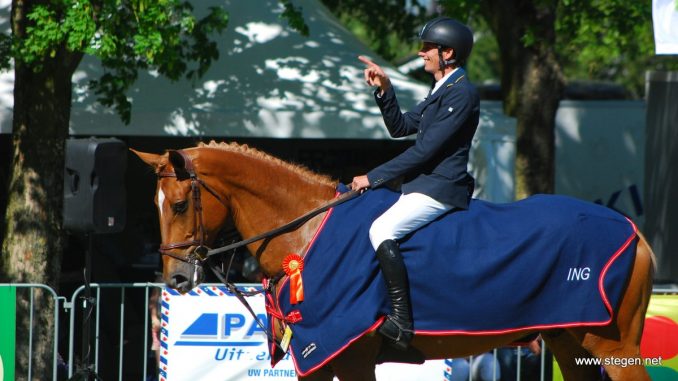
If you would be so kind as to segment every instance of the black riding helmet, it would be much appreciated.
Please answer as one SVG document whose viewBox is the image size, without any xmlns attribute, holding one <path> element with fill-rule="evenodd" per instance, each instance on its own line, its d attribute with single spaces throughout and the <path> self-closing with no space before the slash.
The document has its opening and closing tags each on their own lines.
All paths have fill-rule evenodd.
<svg viewBox="0 0 678 381">
<path fill-rule="evenodd" d="M 440 69 L 443 71 L 444 67 L 456 62 L 461 66 L 470 55 L 473 45 L 473 34 L 469 27 L 449 17 L 438 17 L 431 20 L 425 24 L 420 33 L 419 37 L 422 42 L 428 42 L 438 45 L 438 52 L 440 59 Z M 452 60 L 446 61 L 442 60 L 442 48 L 453 48 L 455 55 Z"/>
</svg>

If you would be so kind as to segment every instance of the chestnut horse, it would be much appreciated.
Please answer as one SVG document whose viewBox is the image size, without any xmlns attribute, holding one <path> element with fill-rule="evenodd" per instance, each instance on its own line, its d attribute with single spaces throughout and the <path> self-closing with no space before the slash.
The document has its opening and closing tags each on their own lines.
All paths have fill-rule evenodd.
<svg viewBox="0 0 678 381">
<path fill-rule="evenodd" d="M 164 282 L 185 293 L 203 281 L 202 269 L 196 265 L 225 223 L 231 218 L 242 237 L 246 239 L 274 229 L 312 210 L 319 208 L 335 198 L 336 182 L 325 176 L 316 174 L 302 167 L 290 164 L 244 145 L 212 143 L 179 151 L 170 151 L 162 155 L 133 151 L 145 162 L 154 168 L 158 178 L 155 202 L 158 208 L 162 242 Z M 462 335 L 434 336 L 416 335 L 411 344 L 429 359 L 457 358 L 480 353 L 509 344 L 529 334 L 540 333 L 555 357 L 566 380 L 594 380 L 600 378 L 600 366 L 575 364 L 575 358 L 622 359 L 637 359 L 632 366 L 621 367 L 619 361 L 603 361 L 604 368 L 613 381 L 650 380 L 645 367 L 637 364 L 645 315 L 652 289 L 654 254 L 643 236 L 639 234 L 633 267 L 616 315 L 607 326 L 576 326 L 539 331 L 523 330 L 493 335 Z M 375 380 L 375 366 L 382 343 L 382 337 L 373 332 L 359 338 L 322 368 L 300 379 L 307 380 L 331 380 L 335 376 L 342 380 Z M 270 239 L 263 248 L 261 241 L 248 244 L 247 248 L 258 260 L 265 277 L 272 278 L 281 272 L 283 258 L 290 253 L 303 253 L 323 219 L 323 213 L 314 217 L 298 228 Z"/>
</svg>

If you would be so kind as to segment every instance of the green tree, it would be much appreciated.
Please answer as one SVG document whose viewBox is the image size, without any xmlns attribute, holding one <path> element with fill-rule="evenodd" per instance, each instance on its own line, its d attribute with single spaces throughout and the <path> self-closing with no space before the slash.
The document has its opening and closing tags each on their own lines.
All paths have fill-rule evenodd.
<svg viewBox="0 0 678 381">
<path fill-rule="evenodd" d="M 500 81 L 505 114 L 516 117 L 516 159 L 515 166 L 516 198 L 520 199 L 535 193 L 553 193 L 554 189 L 555 159 L 555 117 L 564 86 L 564 81 L 555 50 L 556 35 L 555 30 L 556 7 L 557 1 L 486 0 L 479 3 L 479 11 L 496 38 L 500 53 L 501 71 Z"/>
<path fill-rule="evenodd" d="M 0 281 L 45 283 L 57 289 L 62 253 L 62 236 L 61 225 L 64 143 L 68 135 L 71 101 L 72 76 L 85 53 L 100 57 L 106 73 L 91 85 L 103 103 L 114 107 L 127 122 L 130 116 L 130 105 L 124 93 L 136 78 L 137 71 L 151 68 L 174 80 L 186 75 L 190 78 L 201 75 L 218 56 L 215 43 L 208 38 L 211 33 L 225 28 L 228 20 L 227 12 L 213 7 L 204 18 L 196 19 L 190 5 L 176 0 L 83 1 L 69 0 L 22 1 L 14 0 L 11 9 L 11 36 L 4 36 L 0 40 L 4 53 L 0 64 L 7 66 L 7 56 L 13 56 L 15 74 L 13 120 L 13 151 L 0 261 Z M 48 295 L 39 294 L 35 303 L 42 307 L 35 311 L 34 338 L 33 348 L 37 361 L 33 361 L 33 375 L 38 379 L 51 379 L 51 340 L 49 332 L 54 329 Z M 20 305 L 17 322 L 18 337 L 28 337 L 28 320 L 22 319 L 26 306 Z M 26 348 L 17 348 L 18 374 L 24 374 L 28 363 Z"/>
<path fill-rule="evenodd" d="M 129 122 L 132 108 L 125 93 L 136 79 L 138 70 L 153 70 L 173 80 L 184 77 L 193 79 L 203 75 L 218 56 L 216 43 L 210 38 L 227 27 L 229 13 L 218 7 L 209 7 L 202 18 L 196 17 L 192 6 L 184 0 L 13 0 L 10 13 L 11 35 L 0 33 L 0 69 L 9 69 L 12 60 L 15 74 L 12 141 L 13 149 L 7 191 L 7 204 L 1 228 L 0 282 L 42 283 L 58 289 L 63 237 L 61 226 L 62 214 L 64 146 L 68 133 L 71 104 L 72 76 L 85 54 L 99 57 L 105 73 L 90 84 L 102 104 L 113 107 L 125 122 Z M 34 303 L 42 307 L 35 311 L 33 329 L 33 376 L 37 379 L 51 379 L 52 318 L 50 297 L 38 294 Z M 302 34 L 309 34 L 300 10 L 289 0 L 280 0 L 283 18 Z M 25 304 L 18 308 L 17 337 L 28 337 L 29 326 Z M 24 340 L 17 343 L 18 374 L 25 374 L 28 361 Z"/>
<path fill-rule="evenodd" d="M 569 80 L 588 80 L 614 82 L 623 86 L 633 98 L 643 98 L 645 89 L 645 71 L 650 70 L 678 70 L 678 61 L 675 57 L 654 55 L 654 49 L 651 2 L 629 2 L 621 0 L 611 0 L 591 2 L 578 0 L 562 0 L 559 6 L 556 28 L 558 34 L 557 47 L 564 73 Z"/>
<path fill-rule="evenodd" d="M 500 58 L 500 80 L 505 113 L 517 119 L 517 148 L 515 172 L 516 184 L 516 197 L 520 199 L 535 193 L 552 193 L 554 189 L 554 138 L 555 116 L 567 78 L 614 80 L 626 86 L 632 94 L 640 95 L 645 70 L 670 67 L 666 60 L 656 59 L 653 54 L 651 2 L 629 2 L 621 0 L 590 1 L 586 0 L 487 0 L 473 1 L 441 0 L 445 13 L 470 20 L 480 17 L 485 21 L 497 40 Z"/>
</svg>

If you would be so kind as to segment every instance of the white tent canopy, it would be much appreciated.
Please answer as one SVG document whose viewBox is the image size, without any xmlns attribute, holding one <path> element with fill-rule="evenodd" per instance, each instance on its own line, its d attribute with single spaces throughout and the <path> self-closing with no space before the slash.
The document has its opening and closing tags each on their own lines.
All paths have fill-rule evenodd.
<svg viewBox="0 0 678 381">
<path fill-rule="evenodd" d="M 364 65 L 357 59 L 357 55 L 366 55 L 385 67 L 398 90 L 399 99 L 405 108 L 426 97 L 428 86 L 409 79 L 378 58 L 339 23 L 318 0 L 299 0 L 294 3 L 303 7 L 303 15 L 310 29 L 310 37 L 305 37 L 291 29 L 281 17 L 282 7 L 277 0 L 240 1 L 236 0 L 194 1 L 198 15 L 210 6 L 223 6 L 230 14 L 228 29 L 217 37 L 220 58 L 204 76 L 194 84 L 184 80 L 173 83 L 153 73 L 143 72 L 127 95 L 133 103 L 131 125 L 125 126 L 114 111 L 97 103 L 95 95 L 87 88 L 88 81 L 99 77 L 103 73 L 98 60 L 92 57 L 85 57 L 75 74 L 71 124 L 71 135 L 212 136 L 298 138 L 387 138 L 380 115 L 362 75 Z M 11 108 L 13 79 L 10 72 L 0 77 L 0 122 L 2 132 L 11 132 Z M 9 23 L 9 0 L 0 0 L 0 20 L 4 29 Z"/>
<path fill-rule="evenodd" d="M 240 1 L 236 0 L 203 0 L 194 2 L 197 14 L 204 13 L 208 6 L 221 6 L 231 14 L 228 29 L 217 37 L 220 58 L 203 77 L 195 83 L 183 80 L 174 83 L 151 72 L 140 72 L 134 87 L 126 94 L 132 103 L 131 124 L 125 125 L 113 110 L 99 104 L 87 85 L 90 80 L 99 78 L 103 72 L 97 58 L 86 56 L 73 77 L 74 84 L 70 131 L 73 136 L 179 136 L 297 138 L 337 138 L 386 139 L 388 135 L 369 88 L 364 82 L 362 73 L 364 65 L 357 59 L 357 55 L 366 55 L 384 67 L 395 85 L 400 103 L 406 109 L 421 101 L 428 93 L 428 85 L 410 79 L 379 58 L 346 30 L 319 0 L 295 0 L 295 4 L 302 7 L 304 17 L 310 29 L 310 37 L 305 37 L 291 29 L 281 17 L 282 7 L 277 0 Z M 11 133 L 13 98 L 13 71 L 0 73 L 0 133 Z M 501 134 L 512 133 L 513 121 L 501 114 L 499 102 L 483 102 L 480 130 L 487 129 Z M 11 0 L 0 0 L 0 29 L 9 30 Z"/>
<path fill-rule="evenodd" d="M 282 9 L 278 0 L 202 0 L 193 2 L 197 12 L 205 12 L 208 6 L 222 6 L 231 14 L 227 31 L 217 37 L 220 57 L 202 79 L 193 84 L 184 80 L 173 83 L 153 73 L 142 72 L 128 96 L 133 105 L 131 123 L 126 126 L 112 109 L 100 105 L 87 87 L 89 80 L 99 78 L 103 71 L 98 61 L 92 57 L 85 57 L 75 74 L 70 129 L 72 136 L 159 136 L 251 138 L 389 139 L 370 89 L 363 80 L 363 64 L 357 59 L 357 55 L 366 55 L 385 68 L 396 88 L 399 100 L 404 110 L 412 107 L 426 96 L 429 86 L 410 79 L 375 55 L 342 26 L 318 0 L 295 0 L 294 4 L 302 7 L 305 20 L 310 29 L 310 37 L 305 37 L 291 29 L 281 17 Z M 500 102 L 481 102 L 481 118 L 472 153 L 472 166 L 482 185 L 476 194 L 498 201 L 512 199 L 512 166 L 515 120 L 502 114 Z M 0 73 L 0 133 L 12 133 L 13 72 Z M 0 0 L 0 29 L 9 30 L 10 0 Z"/>
</svg>

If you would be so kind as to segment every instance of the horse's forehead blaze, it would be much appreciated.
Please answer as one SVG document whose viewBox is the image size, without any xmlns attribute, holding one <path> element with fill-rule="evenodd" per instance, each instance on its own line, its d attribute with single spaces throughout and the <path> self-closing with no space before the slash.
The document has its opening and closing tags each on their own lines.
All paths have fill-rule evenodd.
<svg viewBox="0 0 678 381">
<path fill-rule="evenodd" d="M 164 211 L 166 201 L 169 202 L 175 202 L 186 199 L 185 191 L 177 184 L 176 185 L 171 182 L 163 181 L 164 179 L 159 182 L 156 194 L 156 200 L 161 220 L 164 216 L 165 209 Z"/>
<path fill-rule="evenodd" d="M 163 208 L 165 197 L 162 187 L 159 187 L 157 193 L 157 200 L 156 200 L 159 212 L 160 217 L 162 220 L 163 216 Z"/>
</svg>

